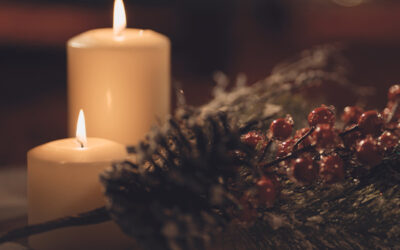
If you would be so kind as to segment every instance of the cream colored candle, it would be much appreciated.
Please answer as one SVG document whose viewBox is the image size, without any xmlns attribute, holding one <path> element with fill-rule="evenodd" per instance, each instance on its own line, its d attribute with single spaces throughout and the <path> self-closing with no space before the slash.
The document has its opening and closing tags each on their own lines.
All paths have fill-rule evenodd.
<svg viewBox="0 0 400 250">
<path fill-rule="evenodd" d="M 108 140 L 97 138 L 90 138 L 86 139 L 83 118 L 83 113 L 80 113 L 80 124 L 77 130 L 77 137 L 53 141 L 35 148 L 28 152 L 28 224 L 35 224 L 88 211 L 105 205 L 105 200 L 99 180 L 99 174 L 111 165 L 112 161 L 125 159 L 127 155 L 125 146 Z M 128 237 L 123 234 L 114 222 L 107 222 L 95 225 L 60 229 L 30 237 L 29 244 L 34 250 L 87 249 L 117 249 L 130 244 Z"/>
<path fill-rule="evenodd" d="M 91 30 L 81 34 L 69 40 L 67 48 L 68 60 L 68 97 L 69 119 L 69 136 L 74 135 L 75 115 L 82 107 L 86 112 L 89 135 L 109 139 L 128 145 L 136 144 L 149 130 L 152 126 L 163 120 L 170 112 L 170 42 L 167 37 L 151 30 L 125 29 L 126 21 L 122 0 L 115 0 L 114 29 L 108 28 Z"/>
</svg>

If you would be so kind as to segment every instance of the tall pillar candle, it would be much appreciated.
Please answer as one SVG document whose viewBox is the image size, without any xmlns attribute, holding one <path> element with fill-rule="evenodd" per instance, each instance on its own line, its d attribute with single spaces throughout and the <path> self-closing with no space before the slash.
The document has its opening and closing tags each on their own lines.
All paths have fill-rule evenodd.
<svg viewBox="0 0 400 250">
<path fill-rule="evenodd" d="M 135 144 L 144 137 L 151 127 L 164 120 L 170 112 L 170 42 L 167 37 L 151 30 L 125 29 L 124 13 L 122 0 L 116 0 L 114 19 L 114 29 L 108 28 L 91 30 L 81 34 L 69 40 L 67 45 L 68 67 L 68 97 L 69 119 L 69 134 L 73 136 L 75 119 L 74 115 L 82 108 L 87 112 L 87 126 L 90 136 L 94 136 L 113 140 L 125 144 Z"/>
<path fill-rule="evenodd" d="M 105 199 L 99 179 L 99 174 L 111 165 L 112 161 L 125 159 L 127 155 L 125 146 L 105 139 L 95 138 L 86 138 L 81 125 L 77 138 L 71 138 L 53 141 L 37 147 L 28 152 L 28 223 L 32 225 L 89 211 L 105 205 Z M 53 230 L 49 232 L 29 237 L 29 246 L 36 250 L 60 250 L 113 249 L 122 249 L 129 248 L 132 244 L 131 239 L 123 233 L 115 223 L 111 221 L 93 225 L 74 227 Z"/>
</svg>

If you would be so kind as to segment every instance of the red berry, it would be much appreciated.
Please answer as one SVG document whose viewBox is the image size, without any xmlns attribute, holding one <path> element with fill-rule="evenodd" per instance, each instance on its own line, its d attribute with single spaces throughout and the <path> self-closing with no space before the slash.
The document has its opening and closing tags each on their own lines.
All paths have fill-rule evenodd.
<svg viewBox="0 0 400 250">
<path fill-rule="evenodd" d="M 312 159 L 309 157 L 300 157 L 302 158 L 298 158 L 292 163 L 291 170 L 295 179 L 300 182 L 308 184 L 316 180 L 318 173 L 317 167 L 314 163 Z"/>
<path fill-rule="evenodd" d="M 292 152 L 293 147 L 295 143 L 296 142 L 292 139 L 288 139 L 290 140 L 287 140 L 278 144 L 277 149 L 277 158 L 285 157 L 286 156 L 291 152 Z"/>
<path fill-rule="evenodd" d="M 393 133 L 389 131 L 385 131 L 379 138 L 379 140 L 381 147 L 385 150 L 390 150 L 394 148 L 394 147 L 398 145 L 399 141 L 399 137 L 394 134 Z"/>
<path fill-rule="evenodd" d="M 273 121 L 270 126 L 270 131 L 272 134 L 272 136 L 279 140 L 284 140 L 288 138 L 291 135 L 293 126 L 293 121 L 290 119 L 289 119 L 280 118 Z"/>
<path fill-rule="evenodd" d="M 278 190 L 274 182 L 271 178 L 264 176 L 262 176 L 260 180 L 256 183 L 258 190 L 258 196 L 259 204 L 264 206 L 271 207 L 274 203 L 277 196 L 277 192 Z"/>
<path fill-rule="evenodd" d="M 315 136 L 316 142 L 318 147 L 326 147 L 333 146 L 337 143 L 338 136 L 337 132 L 328 124 L 321 124 L 316 127 L 316 128 L 313 134 L 314 138 Z"/>
<path fill-rule="evenodd" d="M 383 125 L 383 119 L 381 115 L 376 111 L 375 110 L 371 110 L 363 113 L 360 117 L 358 121 L 358 125 L 360 129 L 361 132 L 366 135 L 369 134 L 377 134 L 380 132 Z"/>
<path fill-rule="evenodd" d="M 382 112 L 383 119 L 386 121 L 386 119 L 387 121 L 390 115 L 391 111 L 390 105 L 391 106 L 390 102 L 386 105 L 388 106 L 384 108 Z"/>
<path fill-rule="evenodd" d="M 367 165 L 374 166 L 379 164 L 382 160 L 382 155 L 379 148 L 376 140 L 371 137 L 367 137 L 359 142 L 356 149 L 357 153 L 357 157 L 360 162 Z"/>
<path fill-rule="evenodd" d="M 395 101 L 400 98 L 400 85 L 394 85 L 390 87 L 388 93 L 388 100 L 391 101 Z"/>
<path fill-rule="evenodd" d="M 400 117 L 400 109 L 399 104 L 395 106 L 395 102 L 391 101 L 390 100 L 387 104 L 387 107 L 383 110 L 382 114 L 384 121 L 385 121 L 392 124 L 386 124 L 386 127 L 390 127 L 394 125 L 394 123 L 397 124 L 397 121 Z M 394 110 L 395 109 L 397 110 Z"/>
<path fill-rule="evenodd" d="M 255 131 L 251 131 L 246 134 L 241 136 L 241 139 L 243 143 L 251 147 L 256 148 L 256 147 L 260 141 L 262 141 L 265 139 L 263 135 L 259 132 Z"/>
<path fill-rule="evenodd" d="M 329 184 L 339 182 L 343 180 L 344 178 L 344 172 L 343 165 L 344 165 L 342 160 L 339 156 L 335 154 L 336 155 L 331 155 L 323 157 L 322 158 L 321 160 L 319 174 L 323 181 Z"/>
<path fill-rule="evenodd" d="M 286 156 L 293 151 L 293 147 L 295 143 L 296 142 L 292 139 L 289 139 L 285 141 L 278 144 L 277 145 L 276 158 L 281 158 Z M 282 171 L 288 167 L 289 160 L 285 160 L 287 161 L 281 161 L 279 164 L 279 166 L 284 167 L 284 169 L 279 169 Z"/>
<path fill-rule="evenodd" d="M 320 107 L 316 108 L 308 114 L 308 122 L 311 127 L 315 126 L 319 124 L 328 124 L 332 126 L 334 126 L 335 120 L 335 114 L 333 108 L 328 107 L 324 105 L 323 105 Z"/>
<path fill-rule="evenodd" d="M 348 106 L 344 108 L 344 111 L 341 118 L 345 124 L 353 124 L 358 122 L 359 118 L 363 112 L 363 111 L 360 107 L 354 106 Z"/>
<path fill-rule="evenodd" d="M 393 129 L 397 126 L 397 122 L 393 122 L 394 115 L 392 115 L 392 110 L 393 109 L 389 108 L 390 103 L 388 103 L 388 106 L 384 108 L 384 110 L 382 112 L 382 117 L 385 122 L 385 128 L 389 129 Z"/>
<path fill-rule="evenodd" d="M 350 148 L 352 149 L 356 147 L 358 141 L 363 138 L 363 137 L 360 131 L 353 131 L 353 132 L 345 134 L 342 138 L 343 143 L 345 147 Z"/>
<path fill-rule="evenodd" d="M 397 129 L 397 127 L 400 121 L 396 121 L 398 122 L 390 122 L 385 124 L 384 127 L 385 129 L 392 130 L 396 131 Z"/>
</svg>

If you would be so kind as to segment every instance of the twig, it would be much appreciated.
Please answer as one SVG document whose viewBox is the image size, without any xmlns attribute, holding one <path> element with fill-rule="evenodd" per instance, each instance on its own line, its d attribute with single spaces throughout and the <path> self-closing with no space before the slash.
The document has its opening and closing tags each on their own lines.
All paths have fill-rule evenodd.
<svg viewBox="0 0 400 250">
<path fill-rule="evenodd" d="M 111 218 L 106 208 L 102 207 L 91 211 L 79 214 L 75 216 L 70 216 L 53 220 L 38 224 L 28 226 L 10 231 L 0 236 L 0 243 L 2 243 L 20 238 L 28 237 L 29 236 L 46 232 L 56 229 L 74 226 L 78 226 L 96 224 L 111 220 Z"/>
<path fill-rule="evenodd" d="M 349 129 L 347 129 L 347 130 L 340 133 L 339 136 L 343 137 L 348 134 L 359 130 L 359 126 L 357 125 L 355 125 Z"/>
<path fill-rule="evenodd" d="M 314 145 L 310 145 L 295 151 L 293 151 L 287 155 L 283 157 L 278 158 L 272 161 L 261 165 L 263 168 L 267 168 L 274 165 L 278 164 L 283 161 L 291 159 L 302 153 L 307 151 L 312 150 L 317 146 Z"/>
<path fill-rule="evenodd" d="M 298 145 L 304 140 L 312 133 L 313 133 L 315 129 L 314 125 L 313 127 L 311 127 L 309 131 L 296 141 L 296 142 L 293 147 L 293 149 L 295 152 L 298 148 Z"/>
<path fill-rule="evenodd" d="M 269 140 L 265 146 L 263 150 L 261 156 L 260 154 L 259 162 L 262 162 L 266 156 L 269 148 L 271 145 L 273 141 L 274 140 L 270 139 Z"/>
</svg>

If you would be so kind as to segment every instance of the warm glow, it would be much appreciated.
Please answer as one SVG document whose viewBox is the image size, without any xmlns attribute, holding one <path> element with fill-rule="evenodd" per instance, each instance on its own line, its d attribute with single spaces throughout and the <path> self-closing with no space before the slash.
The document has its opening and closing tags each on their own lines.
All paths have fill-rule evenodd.
<svg viewBox="0 0 400 250">
<path fill-rule="evenodd" d="M 114 36 L 118 38 L 121 37 L 123 32 L 126 27 L 126 16 L 125 9 L 124 5 L 123 0 L 115 0 L 114 5 L 114 15 L 113 26 Z"/>
<path fill-rule="evenodd" d="M 85 119 L 84 114 L 82 108 L 79 113 L 79 114 L 76 131 L 76 138 L 79 143 L 80 143 L 82 148 L 87 146 L 87 139 L 86 132 Z"/>
</svg>

